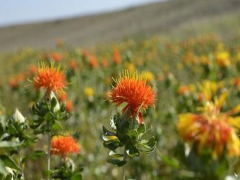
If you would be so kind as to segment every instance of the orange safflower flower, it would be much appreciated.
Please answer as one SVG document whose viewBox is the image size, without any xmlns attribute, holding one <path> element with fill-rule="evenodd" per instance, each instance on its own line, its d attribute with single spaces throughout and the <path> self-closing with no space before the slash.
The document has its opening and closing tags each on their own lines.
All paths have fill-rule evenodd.
<svg viewBox="0 0 240 180">
<path fill-rule="evenodd" d="M 23 82 L 25 79 L 25 74 L 23 73 L 19 73 L 17 76 L 17 81 L 19 82 Z"/>
<path fill-rule="evenodd" d="M 51 141 L 51 155 L 57 155 L 66 156 L 72 153 L 78 154 L 80 150 L 79 146 L 74 138 L 70 136 L 63 136 L 57 135 L 59 136 L 54 136 Z"/>
<path fill-rule="evenodd" d="M 96 68 L 98 64 L 97 60 L 95 56 L 91 55 L 89 60 L 89 64 L 91 68 Z"/>
<path fill-rule="evenodd" d="M 13 78 L 12 77 L 9 81 L 9 84 L 12 89 L 17 89 L 19 84 L 17 80 Z"/>
<path fill-rule="evenodd" d="M 36 65 L 31 65 L 29 68 L 30 75 L 31 74 L 36 74 L 37 70 L 38 69 Z"/>
<path fill-rule="evenodd" d="M 104 58 L 101 62 L 102 67 L 104 68 L 108 67 L 108 61 L 105 59 Z"/>
<path fill-rule="evenodd" d="M 204 94 L 200 92 L 199 94 L 198 92 L 198 101 L 201 102 L 204 100 Z"/>
<path fill-rule="evenodd" d="M 118 49 L 115 49 L 114 52 L 113 57 L 114 63 L 118 65 L 119 64 L 121 63 L 121 57 L 120 53 Z"/>
<path fill-rule="evenodd" d="M 43 59 L 46 60 L 47 60 L 51 59 L 51 54 L 49 53 L 47 53 L 43 55 Z"/>
<path fill-rule="evenodd" d="M 180 95 L 185 95 L 189 94 L 190 91 L 188 86 L 180 86 L 178 89 L 177 93 Z"/>
<path fill-rule="evenodd" d="M 58 100 L 61 102 L 63 102 L 67 100 L 67 94 L 63 92 L 60 92 L 58 95 Z"/>
<path fill-rule="evenodd" d="M 52 57 L 55 61 L 56 62 L 60 62 L 61 61 L 61 57 L 62 57 L 60 53 L 54 53 L 53 52 Z"/>
<path fill-rule="evenodd" d="M 148 85 L 147 86 L 146 80 L 143 79 L 141 74 L 139 76 L 137 72 L 129 72 L 127 69 L 120 74 L 120 78 L 116 81 L 115 79 L 116 85 L 108 94 L 110 101 L 116 105 L 117 106 L 121 105 L 123 103 L 127 103 L 127 104 L 123 109 L 123 113 L 124 113 L 129 109 L 131 113 L 132 116 L 135 117 L 139 114 L 139 123 L 142 123 L 142 116 L 140 111 L 141 107 L 143 109 L 147 109 L 149 105 L 150 106 L 153 106 L 155 102 L 155 92 L 154 92 L 152 87 Z"/>
<path fill-rule="evenodd" d="M 73 103 L 72 102 L 68 100 L 67 102 L 66 100 L 66 110 L 68 113 L 72 112 L 73 108 Z"/>
<path fill-rule="evenodd" d="M 234 78 L 236 79 L 232 79 L 232 84 L 238 88 L 240 87 L 240 78 Z"/>
<path fill-rule="evenodd" d="M 77 64 L 75 60 L 73 58 L 70 62 L 70 67 L 72 71 L 75 71 L 77 68 Z"/>
<path fill-rule="evenodd" d="M 238 137 L 237 132 L 240 128 L 240 117 L 235 117 L 231 115 L 236 114 L 240 111 L 240 105 L 230 111 L 225 113 L 220 111 L 223 104 L 227 95 L 226 93 L 223 93 L 215 102 L 207 101 L 204 107 L 201 109 L 202 113 L 198 114 L 188 113 L 179 115 L 179 120 L 177 125 L 178 131 L 181 137 L 187 142 L 191 144 L 195 144 L 200 154 L 206 149 L 210 149 L 212 153 L 212 158 L 215 159 L 224 152 L 224 149 L 226 149 L 229 157 L 240 156 L 240 141 Z"/>
<path fill-rule="evenodd" d="M 66 78 L 64 74 L 60 69 L 60 65 L 56 68 L 55 68 L 53 63 L 49 66 L 47 66 L 43 63 L 39 66 L 38 71 L 38 72 L 34 79 L 34 86 L 36 89 L 45 88 L 48 93 L 55 91 L 56 93 L 60 92 L 64 92 L 63 89 L 66 85 Z"/>
<path fill-rule="evenodd" d="M 88 51 L 85 50 L 82 55 L 83 59 L 86 59 L 89 55 Z"/>
</svg>

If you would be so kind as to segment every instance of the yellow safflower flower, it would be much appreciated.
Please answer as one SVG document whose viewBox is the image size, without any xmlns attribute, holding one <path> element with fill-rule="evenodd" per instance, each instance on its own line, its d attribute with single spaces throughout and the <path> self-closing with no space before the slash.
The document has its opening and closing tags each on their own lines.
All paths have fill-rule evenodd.
<svg viewBox="0 0 240 180">
<path fill-rule="evenodd" d="M 212 158 L 216 159 L 225 152 L 224 149 L 226 149 L 227 155 L 230 157 L 236 157 L 240 156 L 240 141 L 238 137 L 237 132 L 240 128 L 240 117 L 233 117 L 232 115 L 236 114 L 240 112 L 240 105 L 228 112 L 221 112 L 221 108 L 225 101 L 226 95 L 228 94 L 224 93 L 213 102 L 211 101 L 207 101 L 204 106 L 200 110 L 200 114 L 188 113 L 179 115 L 179 118 L 177 126 L 179 134 L 183 139 L 183 140 L 191 145 L 194 144 L 197 146 L 198 153 L 200 154 L 206 149 L 211 149 Z"/>
<path fill-rule="evenodd" d="M 85 96 L 90 97 L 92 97 L 94 95 L 94 91 L 92 87 L 86 87 L 84 91 Z"/>
<path fill-rule="evenodd" d="M 143 79 L 147 81 L 148 82 L 152 82 L 154 79 L 154 74 L 150 71 L 143 71 L 142 75 Z"/>
<path fill-rule="evenodd" d="M 230 56 L 228 52 L 226 51 L 222 51 L 217 53 L 215 59 L 216 57 L 216 63 L 219 65 L 217 66 L 224 67 L 228 67 L 230 64 Z"/>
<path fill-rule="evenodd" d="M 135 70 L 135 65 L 132 63 L 126 62 L 124 65 L 125 69 L 129 70 L 130 72 L 134 72 Z"/>
</svg>

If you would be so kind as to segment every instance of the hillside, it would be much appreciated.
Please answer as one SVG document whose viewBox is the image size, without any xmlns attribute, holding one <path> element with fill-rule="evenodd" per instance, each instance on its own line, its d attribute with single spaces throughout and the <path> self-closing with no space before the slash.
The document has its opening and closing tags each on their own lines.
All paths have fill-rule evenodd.
<svg viewBox="0 0 240 180">
<path fill-rule="evenodd" d="M 26 47 L 40 48 L 47 48 L 54 47 L 56 39 L 60 38 L 72 45 L 88 47 L 102 43 L 106 43 L 120 40 L 127 37 L 136 38 L 160 34 L 170 34 L 174 36 L 194 34 L 200 32 L 209 32 L 213 31 L 218 33 L 229 34 L 232 32 L 236 32 L 240 24 L 240 0 L 170 0 L 165 2 L 154 3 L 117 12 L 68 19 L 49 22 L 21 25 L 8 27 L 0 29 L 0 53 L 15 50 Z M 232 28 L 225 28 L 230 26 Z"/>
</svg>

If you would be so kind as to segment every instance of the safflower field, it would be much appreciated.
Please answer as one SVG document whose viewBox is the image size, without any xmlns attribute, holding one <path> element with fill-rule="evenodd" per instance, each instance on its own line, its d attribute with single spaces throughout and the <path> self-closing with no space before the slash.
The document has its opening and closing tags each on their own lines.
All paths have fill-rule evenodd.
<svg viewBox="0 0 240 180">
<path fill-rule="evenodd" d="M 86 179 L 91 180 L 171 180 L 237 180 L 240 172 L 239 164 L 240 148 L 239 132 L 240 128 L 240 37 L 237 33 L 234 39 L 223 41 L 217 34 L 208 34 L 185 39 L 171 40 L 167 37 L 157 36 L 142 40 L 129 39 L 118 43 L 105 45 L 90 49 L 82 49 L 78 47 L 73 47 L 60 39 L 56 42 L 56 48 L 49 50 L 36 50 L 29 48 L 1 55 L 0 62 L 8 62 L 8 68 L 1 67 L 2 71 L 0 82 L 0 107 L 1 113 L 0 136 L 0 179 L 7 180 L 29 180 L 33 179 L 74 180 Z"/>
</svg>

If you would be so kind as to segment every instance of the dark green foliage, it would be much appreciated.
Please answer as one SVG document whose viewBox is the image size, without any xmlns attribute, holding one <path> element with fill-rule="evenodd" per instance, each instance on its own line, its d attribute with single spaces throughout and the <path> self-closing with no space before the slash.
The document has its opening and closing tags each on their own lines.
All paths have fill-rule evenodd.
<svg viewBox="0 0 240 180">
<path fill-rule="evenodd" d="M 109 154 L 109 157 L 108 162 L 113 164 L 118 167 L 122 166 L 126 164 L 126 158 L 124 154 L 125 153 L 130 157 L 136 157 L 140 156 L 140 152 L 148 153 L 149 154 L 153 152 L 156 146 L 156 141 L 154 137 L 153 137 L 148 140 L 143 138 L 143 134 L 144 136 L 148 131 L 144 123 L 140 124 L 138 124 L 137 120 L 134 118 L 130 118 L 128 113 L 127 115 L 127 113 L 122 116 L 118 115 L 113 116 L 110 121 L 110 124 L 113 130 L 113 132 L 108 130 L 103 126 L 103 135 L 102 137 L 104 142 L 103 143 L 104 147 L 105 147 L 111 150 Z M 117 149 L 123 147 L 125 148 L 124 153 L 117 153 Z"/>
</svg>

